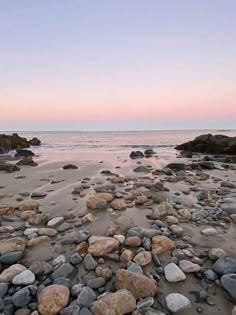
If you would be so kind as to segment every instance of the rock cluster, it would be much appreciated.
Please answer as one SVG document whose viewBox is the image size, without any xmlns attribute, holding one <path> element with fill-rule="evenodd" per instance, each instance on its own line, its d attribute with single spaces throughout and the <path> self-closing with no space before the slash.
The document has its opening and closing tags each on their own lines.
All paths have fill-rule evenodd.
<svg viewBox="0 0 236 315">
<path fill-rule="evenodd" d="M 6 153 L 11 150 L 27 148 L 31 146 L 37 146 L 41 144 L 40 140 L 36 138 L 29 140 L 25 139 L 27 138 L 21 137 L 16 133 L 11 134 L 13 135 L 0 134 L 0 154 L 2 153 Z"/>
</svg>

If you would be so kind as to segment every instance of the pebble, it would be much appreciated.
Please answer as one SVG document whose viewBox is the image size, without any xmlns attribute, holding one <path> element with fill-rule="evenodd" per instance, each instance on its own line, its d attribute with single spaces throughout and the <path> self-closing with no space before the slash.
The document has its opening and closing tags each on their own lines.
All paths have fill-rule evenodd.
<svg viewBox="0 0 236 315">
<path fill-rule="evenodd" d="M 164 271 L 165 273 L 165 277 L 168 282 L 177 282 L 182 281 L 186 279 L 186 275 L 183 272 L 176 264 L 172 263 L 171 263 L 166 266 L 165 265 Z"/>
<path fill-rule="evenodd" d="M 236 274 L 228 274 L 221 277 L 221 283 L 226 291 L 227 291 L 234 300 L 236 303 Z"/>
<path fill-rule="evenodd" d="M 84 259 L 84 265 L 85 269 L 89 271 L 94 270 L 95 270 L 98 264 L 94 258 L 93 258 L 91 254 L 87 254 Z"/>
<path fill-rule="evenodd" d="M 87 281 L 87 286 L 93 289 L 97 289 L 103 286 L 104 286 L 105 282 L 105 279 L 101 277 L 99 277 L 97 278 L 91 279 Z"/>
<path fill-rule="evenodd" d="M 236 272 L 236 260 L 231 257 L 227 256 L 223 256 L 219 258 L 218 259 L 215 263 L 214 262 L 213 269 L 216 273 L 220 275 L 224 275 L 234 273 Z"/>
<path fill-rule="evenodd" d="M 150 307 L 154 304 L 154 300 L 153 297 L 148 297 L 144 299 L 141 299 L 137 304 L 137 309 L 141 309 Z"/>
<path fill-rule="evenodd" d="M 213 228 L 207 228 L 205 229 L 204 229 L 200 232 L 205 236 L 209 236 L 216 235 L 217 234 L 217 230 Z"/>
<path fill-rule="evenodd" d="M 187 297 L 178 293 L 173 293 L 166 296 L 166 303 L 169 310 L 174 313 L 190 308 L 191 308 L 191 304 Z"/>
<path fill-rule="evenodd" d="M 96 295 L 95 293 L 90 287 L 86 286 L 82 288 L 82 290 L 79 295 L 77 299 L 77 304 L 81 307 L 89 308 L 92 303 L 96 300 Z"/>
<path fill-rule="evenodd" d="M 62 217 L 56 217 L 54 218 L 49 221 L 48 220 L 47 226 L 50 228 L 55 228 L 62 224 L 64 222 L 64 218 Z"/>
<path fill-rule="evenodd" d="M 8 290 L 8 284 L 6 283 L 0 283 L 0 298 L 3 298 L 7 292 Z"/>
<path fill-rule="evenodd" d="M 19 274 L 14 277 L 12 281 L 13 284 L 16 285 L 29 285 L 34 283 L 35 279 L 35 275 L 29 270 L 24 270 L 26 271 L 23 271 Z"/>
<path fill-rule="evenodd" d="M 69 259 L 71 264 L 74 265 L 81 263 L 83 259 L 82 258 L 78 253 L 74 253 L 76 254 L 71 255 Z"/>
<path fill-rule="evenodd" d="M 181 268 L 183 272 L 189 273 L 201 271 L 200 270 L 201 267 L 197 264 L 191 262 L 187 260 L 181 260 L 179 263 L 180 270 Z"/>
<path fill-rule="evenodd" d="M 138 253 L 134 258 L 133 260 L 141 266 L 145 266 L 149 264 L 152 260 L 152 256 L 150 252 L 145 251 L 141 251 L 143 252 Z"/>
<path fill-rule="evenodd" d="M 70 277 L 74 270 L 74 267 L 69 263 L 64 263 L 60 265 L 52 274 L 52 278 L 54 279 L 64 277 Z"/>
</svg>

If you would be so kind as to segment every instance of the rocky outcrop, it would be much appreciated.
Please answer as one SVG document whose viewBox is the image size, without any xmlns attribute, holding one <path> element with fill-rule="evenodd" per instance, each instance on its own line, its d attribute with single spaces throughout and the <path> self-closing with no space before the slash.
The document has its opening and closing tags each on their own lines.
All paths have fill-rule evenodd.
<svg viewBox="0 0 236 315">
<path fill-rule="evenodd" d="M 39 139 L 35 138 L 34 138 L 30 140 L 25 139 L 27 138 L 21 137 L 16 133 L 11 134 L 13 135 L 0 134 L 0 153 L 6 153 L 11 150 L 21 149 L 30 147 L 30 145 L 37 146 L 41 144 L 41 142 Z"/>
<path fill-rule="evenodd" d="M 223 135 L 204 134 L 197 137 L 193 140 L 179 145 L 175 147 L 175 149 L 180 150 L 202 153 L 217 154 L 236 154 L 236 137 L 231 137 Z"/>
</svg>

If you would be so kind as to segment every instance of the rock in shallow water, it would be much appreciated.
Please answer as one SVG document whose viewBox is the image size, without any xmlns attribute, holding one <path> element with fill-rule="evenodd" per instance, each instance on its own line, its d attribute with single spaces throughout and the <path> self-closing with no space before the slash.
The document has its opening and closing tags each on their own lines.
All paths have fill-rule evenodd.
<svg viewBox="0 0 236 315">
<path fill-rule="evenodd" d="M 136 301 L 132 294 L 128 291 L 124 289 L 116 292 L 107 294 L 103 297 L 102 297 L 93 304 L 91 308 L 92 312 L 96 315 L 117 315 L 117 314 L 121 315 L 125 314 L 130 313 L 136 308 Z"/>
<path fill-rule="evenodd" d="M 170 295 L 166 296 L 166 303 L 168 308 L 171 312 L 175 313 L 182 310 L 186 309 L 191 308 L 191 304 L 187 297 L 186 297 L 182 295 L 177 293 L 172 293 L 174 294 L 168 294 Z"/>
</svg>

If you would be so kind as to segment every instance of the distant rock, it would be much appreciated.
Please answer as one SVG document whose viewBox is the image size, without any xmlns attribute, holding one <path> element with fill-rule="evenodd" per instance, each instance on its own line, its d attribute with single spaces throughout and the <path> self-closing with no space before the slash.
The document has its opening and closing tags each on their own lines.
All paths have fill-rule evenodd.
<svg viewBox="0 0 236 315">
<path fill-rule="evenodd" d="M 78 169 L 78 166 L 77 166 L 73 164 L 67 164 L 63 166 L 64 171 L 65 170 L 72 169 Z"/>
<path fill-rule="evenodd" d="M 140 151 L 132 151 L 130 154 L 130 158 L 133 159 L 135 159 L 144 158 L 144 154 Z"/>
<path fill-rule="evenodd" d="M 16 152 L 15 156 L 16 158 L 21 157 L 27 157 L 31 156 L 31 157 L 35 155 L 32 151 L 23 149 L 17 149 Z"/>
<path fill-rule="evenodd" d="M 22 137 L 21 137 L 16 133 L 11 134 L 13 135 L 0 134 L 0 153 L 6 153 L 10 151 L 11 150 L 22 149 L 30 147 L 30 145 L 40 145 L 41 143 L 39 139 L 35 138 L 32 138 L 34 139 L 28 141 L 26 138 Z"/>
<path fill-rule="evenodd" d="M 177 146 L 176 147 L 177 150 L 184 150 L 194 152 L 204 153 L 217 154 L 236 154 L 236 137 L 231 137 L 223 135 L 204 134 L 197 137 L 193 140 L 182 144 Z"/>
</svg>

